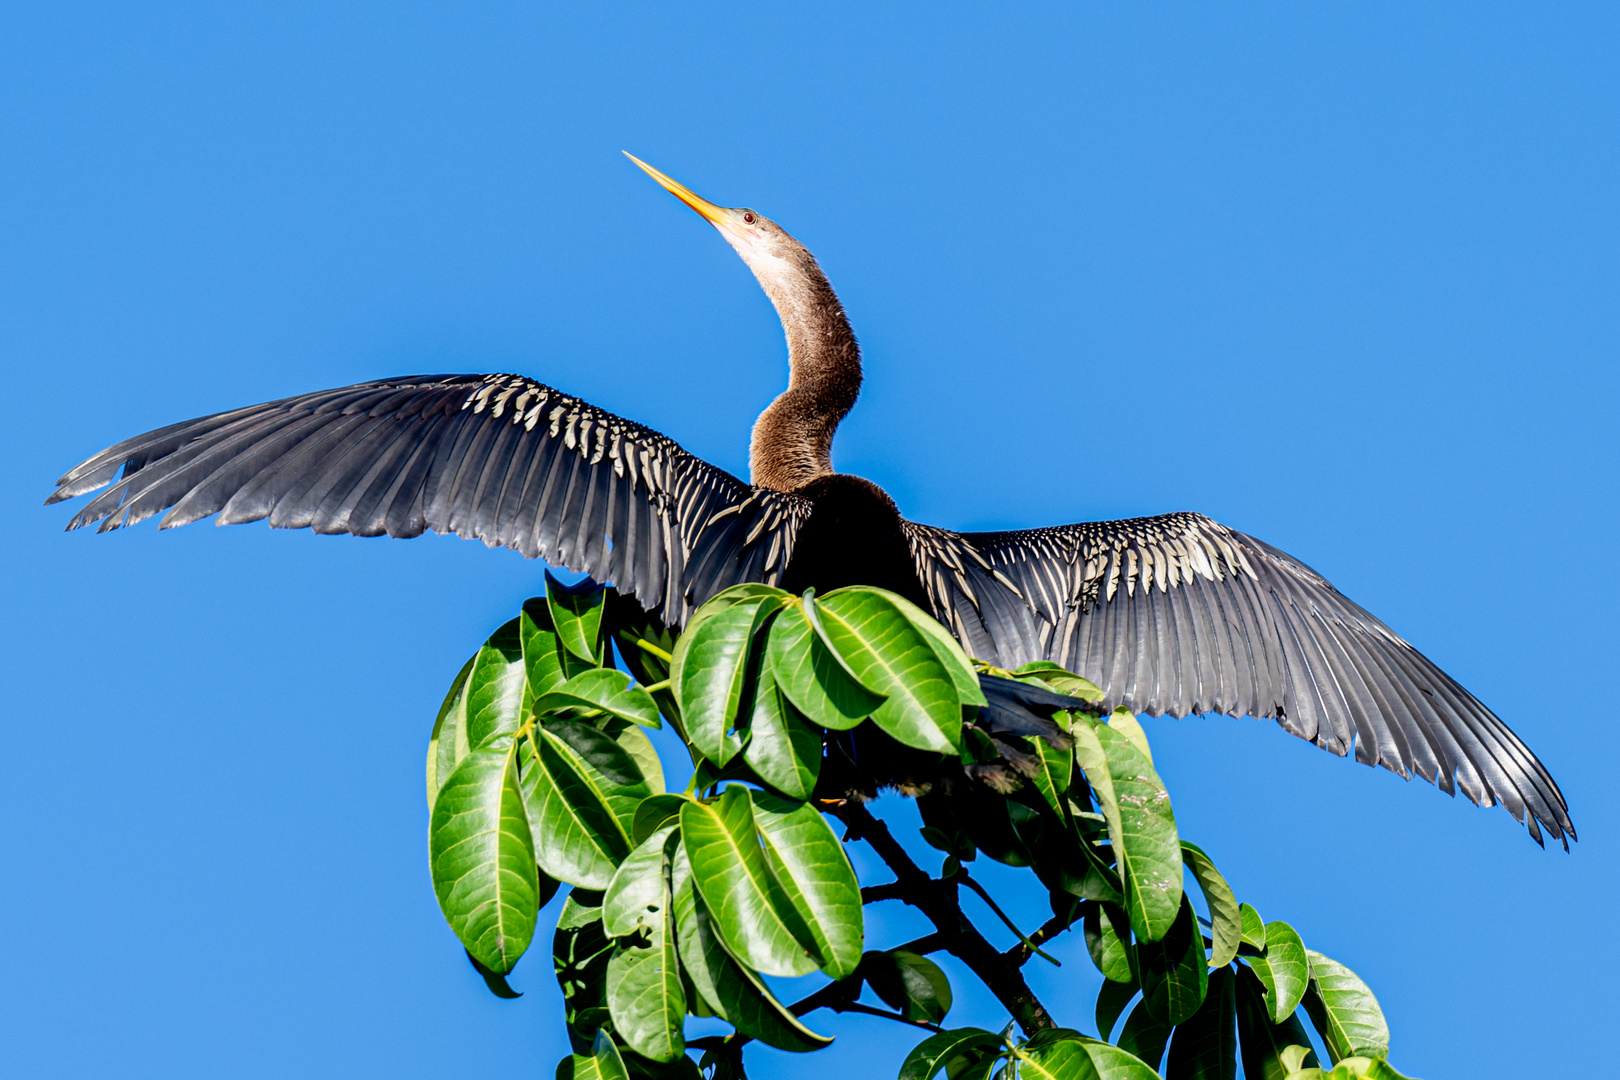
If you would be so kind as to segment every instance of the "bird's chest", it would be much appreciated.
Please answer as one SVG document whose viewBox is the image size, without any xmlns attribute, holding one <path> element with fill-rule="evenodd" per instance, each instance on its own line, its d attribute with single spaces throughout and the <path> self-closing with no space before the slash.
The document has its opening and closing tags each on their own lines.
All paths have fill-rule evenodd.
<svg viewBox="0 0 1620 1080">
<path fill-rule="evenodd" d="M 871 585 L 894 591 L 927 608 L 897 508 L 878 487 L 856 477 L 831 476 L 813 482 L 798 493 L 812 499 L 814 509 L 796 537 L 793 557 L 784 575 L 783 587 L 797 593 L 813 586 L 819 594 L 850 585 Z"/>
</svg>

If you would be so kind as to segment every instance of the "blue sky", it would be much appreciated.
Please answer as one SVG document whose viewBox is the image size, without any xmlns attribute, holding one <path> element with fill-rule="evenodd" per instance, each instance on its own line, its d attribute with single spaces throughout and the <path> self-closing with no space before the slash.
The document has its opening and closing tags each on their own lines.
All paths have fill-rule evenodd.
<svg viewBox="0 0 1620 1080">
<path fill-rule="evenodd" d="M 1019 527 L 1193 508 L 1291 551 L 1409 638 L 1507 719 L 1560 780 L 1583 838 L 1572 854 L 1539 851 L 1510 819 L 1325 754 L 1263 722 L 1217 718 L 1148 723 L 1184 834 L 1207 848 L 1241 896 L 1367 978 L 1391 1017 L 1395 1062 L 1416 1076 L 1512 1077 L 1588 1067 L 1612 1024 L 1617 805 L 1612 724 L 1616 423 L 1620 14 L 1610 5 L 931 5 L 634 6 L 62 3 L 0 9 L 0 341 L 10 405 L 0 433 L 0 555 L 8 568 L 0 668 L 9 696 L 0 926 L 0 1057 L 20 1077 L 431 1076 L 472 1063 L 492 1074 L 548 1075 L 562 1049 L 559 1003 L 543 946 L 517 968 L 518 1002 L 490 998 L 438 914 L 426 872 L 422 756 L 437 701 L 467 652 L 541 586 L 541 566 L 450 538 L 368 542 L 246 527 L 63 535 L 70 509 L 39 507 L 60 471 L 118 438 L 193 415 L 368 378 L 431 371 L 521 371 L 658 429 L 719 466 L 743 472 L 749 423 L 785 381 L 784 348 L 769 304 L 720 238 L 619 156 L 627 148 L 722 204 L 756 206 L 813 248 L 846 302 L 867 353 L 865 394 L 834 445 L 837 465 L 883 483 L 911 518 L 957 528 Z M 912 1039 L 875 1019 L 817 1017 L 840 1040 L 824 1055 L 759 1057 L 759 1076 L 891 1075 Z M 1060 1016 L 1086 1029 L 1097 978 L 1076 941 L 1031 975 Z M 961 980 L 955 1022 L 1000 1025 L 992 1004 Z M 1042 906 L 1014 875 L 989 878 L 1029 923 Z M 894 942 L 913 927 L 905 911 L 873 911 L 872 936 Z"/>
</svg>

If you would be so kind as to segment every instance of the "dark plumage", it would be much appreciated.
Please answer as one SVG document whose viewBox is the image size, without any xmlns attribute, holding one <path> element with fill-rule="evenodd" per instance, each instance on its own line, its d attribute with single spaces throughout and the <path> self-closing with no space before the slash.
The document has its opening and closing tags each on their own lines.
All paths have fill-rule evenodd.
<svg viewBox="0 0 1620 1080">
<path fill-rule="evenodd" d="M 790 384 L 754 427 L 749 484 L 687 454 L 668 438 L 518 375 L 414 376 L 308 394 L 177 424 L 119 443 L 66 473 L 50 503 L 112 484 L 68 523 L 115 528 L 166 510 L 163 528 L 217 514 L 219 524 L 268 519 L 271 526 L 406 537 L 430 530 L 481 539 L 612 583 L 671 626 L 682 626 L 695 607 L 728 585 L 758 580 L 797 590 L 872 583 L 904 595 L 951 627 L 970 654 L 1003 667 L 1050 659 L 1098 683 L 1105 707 L 1181 716 L 1207 711 L 1266 718 L 1334 753 L 1426 779 L 1483 805 L 1500 802 L 1541 842 L 1543 830 L 1566 844 L 1575 835 L 1562 794 L 1542 764 L 1495 715 L 1402 639 L 1301 562 L 1262 542 L 1192 512 L 1001 533 L 959 533 L 906 521 L 881 488 L 831 469 L 830 440 L 860 390 L 859 348 L 838 300 L 807 248 L 752 210 L 719 208 L 644 165 L 653 177 L 710 221 L 747 262 L 780 314 L 789 345 Z M 982 721 L 1016 765 L 1015 733 L 1051 733 L 1050 708 L 1001 688 Z M 867 767 L 867 778 L 894 779 L 897 770 Z"/>
</svg>

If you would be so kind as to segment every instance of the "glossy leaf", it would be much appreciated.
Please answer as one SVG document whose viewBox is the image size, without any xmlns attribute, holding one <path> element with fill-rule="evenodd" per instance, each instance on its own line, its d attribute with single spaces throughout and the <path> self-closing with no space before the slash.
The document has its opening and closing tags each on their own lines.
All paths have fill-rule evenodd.
<svg viewBox="0 0 1620 1080">
<path fill-rule="evenodd" d="M 903 744 L 925 750 L 955 755 L 961 743 L 962 703 L 950 671 L 940 660 L 930 637 L 915 627 L 886 593 L 877 589 L 854 587 L 837 590 L 807 606 L 806 615 L 863 686 L 888 698 L 872 715 L 873 722 Z"/>
<path fill-rule="evenodd" d="M 947 976 L 939 967 L 926 958 L 904 950 L 892 950 L 885 952 L 868 952 L 861 960 L 860 971 L 863 978 L 879 998 L 908 1019 L 939 1024 L 952 1007 L 953 997 Z"/>
<path fill-rule="evenodd" d="M 429 850 L 433 881 L 443 915 L 470 954 L 488 969 L 503 974 L 510 971 L 531 941 L 540 904 L 535 854 L 518 778 L 515 749 L 510 736 L 501 736 L 468 754 L 441 790 L 430 821 Z"/>
<path fill-rule="evenodd" d="M 1304 1000 L 1307 1012 L 1334 1060 L 1356 1056 L 1381 1059 L 1387 1056 L 1389 1047 L 1389 1029 L 1377 1000 L 1364 982 L 1345 966 L 1313 950 L 1305 950 L 1311 970 L 1311 983 Z"/>
<path fill-rule="evenodd" d="M 1239 906 L 1230 887 L 1203 850 L 1190 842 L 1181 841 L 1184 862 L 1200 886 L 1210 914 L 1212 948 L 1208 964 L 1211 969 L 1226 967 L 1236 956 L 1242 939 L 1242 919 Z"/>
<path fill-rule="evenodd" d="M 1129 738 L 1147 761 L 1152 766 L 1152 753 L 1145 731 L 1142 727 L 1138 718 L 1131 710 L 1125 707 L 1119 707 L 1109 716 L 1106 722 L 1108 726 Z"/>
<path fill-rule="evenodd" d="M 662 826 L 678 820 L 680 809 L 687 800 L 684 796 L 666 793 L 652 796 L 644 800 L 638 807 L 632 823 L 632 843 L 638 845 Z"/>
<path fill-rule="evenodd" d="M 610 938 L 649 932 L 661 924 L 667 913 L 666 880 L 669 859 L 668 848 L 676 827 L 674 822 L 661 826 L 640 844 L 621 862 L 603 894 L 602 919 L 604 931 Z"/>
<path fill-rule="evenodd" d="M 746 788 L 732 786 L 714 803 L 690 802 L 681 809 L 680 822 L 684 845 L 691 864 L 693 881 L 727 946 L 747 967 L 773 975 L 792 976 L 807 974 L 819 965 L 799 939 L 810 936 L 805 926 L 790 927 L 788 920 L 794 918 L 785 896 L 768 868 L 756 829 L 750 796 Z"/>
<path fill-rule="evenodd" d="M 605 1030 L 597 1029 L 591 1054 L 575 1054 L 563 1060 L 557 1071 L 557 1080 L 630 1080 L 630 1074 L 615 1044 Z"/>
<path fill-rule="evenodd" d="M 1162 1019 L 1154 1016 L 1144 1000 L 1132 1010 L 1125 1023 L 1116 1042 L 1119 1048 L 1128 1052 L 1156 1069 L 1163 1058 L 1165 1049 L 1171 1034 L 1171 1026 Z"/>
<path fill-rule="evenodd" d="M 1281 1025 L 1273 1023 L 1263 997 L 1264 988 L 1253 972 L 1240 966 L 1235 983 L 1235 996 L 1238 1036 L 1245 1080 L 1286 1080 L 1287 1072 L 1281 1060 L 1281 1053 L 1290 1045 L 1309 1045 L 1309 1038 L 1296 1016 L 1290 1015 Z"/>
<path fill-rule="evenodd" d="M 885 590 L 873 589 L 888 600 L 927 638 L 934 649 L 936 656 L 949 673 L 963 706 L 985 706 L 987 702 L 974 667 L 961 646 L 937 620 L 902 596 Z"/>
<path fill-rule="evenodd" d="M 628 844 L 636 813 L 644 799 L 658 792 L 645 772 L 643 752 L 651 759 L 648 767 L 657 768 L 656 753 L 640 728 L 615 718 L 602 718 L 598 721 L 587 722 L 550 718 L 542 725 L 568 755 L 575 768 L 587 779 L 613 813 Z"/>
<path fill-rule="evenodd" d="M 633 763 L 642 778 L 631 785 L 635 790 L 625 794 L 625 799 L 636 800 L 651 796 L 642 796 L 638 792 L 663 793 L 665 785 L 661 761 L 645 730 L 639 725 L 611 716 L 601 716 L 589 721 L 589 726 L 596 728 L 619 746 Z M 640 802 L 635 800 L 630 820 L 634 822 L 634 813 L 639 811 Z"/>
<path fill-rule="evenodd" d="M 1207 986 L 1208 971 L 1202 933 L 1190 900 L 1183 896 L 1179 915 L 1169 931 L 1157 942 L 1137 941 L 1137 973 L 1143 988 L 1144 1004 L 1149 1014 L 1166 1025 L 1180 1024 L 1193 1015 L 1202 1003 Z"/>
<path fill-rule="evenodd" d="M 745 968 L 724 946 L 700 893 L 695 889 L 689 860 L 683 844 L 676 849 L 672 875 L 678 948 L 684 972 L 699 996 L 713 1014 L 731 1023 L 741 1034 L 789 1052 L 809 1052 L 829 1044 L 832 1040 L 809 1029 L 774 997 L 758 976 Z"/>
<path fill-rule="evenodd" d="M 478 961 L 470 952 L 465 952 L 469 962 L 484 980 L 487 987 L 493 995 L 499 998 L 509 1000 L 520 998 L 523 994 L 515 990 L 508 983 L 505 975 L 488 968 Z"/>
<path fill-rule="evenodd" d="M 644 936 L 622 940 L 607 966 L 607 1001 L 615 1032 L 633 1051 L 655 1062 L 669 1062 L 685 1050 L 683 1027 L 687 1005 L 676 950 L 675 932 L 662 849 L 657 850 L 661 860 L 652 873 L 660 893 L 651 911 L 643 912 Z M 604 901 L 604 925 L 610 909 L 607 897 Z"/>
<path fill-rule="evenodd" d="M 1095 1008 L 1095 1020 L 1099 1035 L 1107 1042 L 1122 1013 L 1141 990 L 1136 981 L 1118 982 L 1106 979 L 1099 990 Z"/>
<path fill-rule="evenodd" d="M 753 820 L 768 867 L 810 938 L 808 942 L 823 971 L 835 979 L 852 974 L 861 961 L 864 939 L 862 907 L 858 879 L 835 832 L 814 805 L 753 790 Z"/>
<path fill-rule="evenodd" d="M 687 736 L 700 753 L 718 765 L 725 765 L 742 747 L 741 739 L 733 732 L 741 706 L 750 650 L 761 626 L 780 605 L 773 597 L 749 598 L 717 610 L 684 634 L 673 679 Z"/>
<path fill-rule="evenodd" d="M 460 669 L 444 699 L 436 718 L 430 738 L 426 764 L 427 797 L 430 815 L 440 789 L 467 752 L 465 721 L 465 688 L 466 680 L 476 660 L 476 653 Z"/>
<path fill-rule="evenodd" d="M 568 587 L 559 583 L 548 570 L 546 574 L 547 589 L 546 598 L 554 629 L 560 644 L 574 657 L 592 664 L 598 663 L 601 656 L 601 627 L 605 601 L 605 590 L 588 578 Z"/>
<path fill-rule="evenodd" d="M 497 736 L 514 732 L 520 724 L 526 681 L 518 619 L 513 619 L 496 631 L 474 657 L 473 666 L 467 677 L 465 694 L 466 738 L 470 748 L 477 748 Z"/>
<path fill-rule="evenodd" d="M 566 1030 L 575 1053 L 589 1053 L 596 1030 L 609 1020 L 606 1004 L 606 968 L 612 950 L 610 942 L 602 930 L 600 915 L 601 894 L 574 889 L 564 901 L 553 940 L 553 962 L 555 974 L 564 1000 Z"/>
<path fill-rule="evenodd" d="M 747 736 L 742 758 L 766 784 L 789 796 L 800 799 L 807 799 L 814 789 L 822 758 L 823 731 L 803 718 L 779 691 L 769 666 L 761 664 L 756 683 L 745 701 Z"/>
<path fill-rule="evenodd" d="M 1280 1024 L 1296 1010 L 1306 991 L 1310 977 L 1310 968 L 1303 942 L 1287 922 L 1273 921 L 1265 926 L 1267 945 L 1265 955 L 1248 958 L 1248 963 L 1265 987 L 1265 1003 L 1273 1024 Z"/>
<path fill-rule="evenodd" d="M 589 889 L 603 889 L 609 883 L 619 862 L 630 852 L 628 831 L 616 815 L 598 775 L 581 761 L 578 753 L 554 731 L 543 728 L 525 742 L 523 789 L 537 844 L 536 855 L 540 865 L 548 874 L 572 885 Z"/>
<path fill-rule="evenodd" d="M 1039 736 L 1028 736 L 1027 741 L 1036 760 L 1035 770 L 1029 778 L 1034 788 L 1059 822 L 1064 822 L 1073 834 L 1072 819 L 1068 806 L 1068 793 L 1073 764 L 1072 751 L 1054 748 Z"/>
<path fill-rule="evenodd" d="M 1105 978 L 1114 983 L 1137 985 L 1132 967 L 1130 950 L 1127 940 L 1121 936 L 1125 929 L 1115 925 L 1109 909 L 1119 912 L 1110 905 L 1095 904 L 1087 911 L 1083 926 L 1088 951 L 1095 965 Z"/>
<path fill-rule="evenodd" d="M 1112 845 L 1126 888 L 1126 908 L 1137 939 L 1151 941 L 1164 936 L 1179 914 L 1182 896 L 1182 868 L 1181 850 L 1167 792 L 1151 765 L 1129 737 L 1106 724 L 1076 723 L 1073 728 L 1075 758 L 1090 782 L 1107 821 Z"/>
<path fill-rule="evenodd" d="M 1176 1027 L 1170 1046 L 1164 1080 L 1237 1080 L 1237 1040 L 1235 1020 L 1234 976 L 1231 968 L 1223 966 L 1210 972 L 1208 989 L 1203 1003 L 1192 1017 Z"/>
<path fill-rule="evenodd" d="M 841 730 L 850 729 L 874 713 L 886 698 L 864 687 L 815 631 L 806 617 L 803 600 L 785 607 L 770 626 L 767 644 L 767 659 L 770 672 L 780 690 L 811 721 L 826 728 Z"/>
<path fill-rule="evenodd" d="M 1019 1056 L 1019 1075 L 1022 1080 L 1102 1080 L 1087 1044 L 1077 1039 L 1060 1039 L 1027 1047 Z"/>
<path fill-rule="evenodd" d="M 942 1071 L 953 1077 L 973 1062 L 998 1055 L 1003 1045 L 1001 1036 L 976 1028 L 959 1028 L 936 1033 L 917 1045 L 906 1057 L 899 1072 L 898 1080 L 931 1080 Z"/>
<path fill-rule="evenodd" d="M 1265 924 L 1254 907 L 1246 903 L 1241 903 L 1240 908 L 1242 943 L 1257 951 L 1263 952 L 1266 946 Z"/>
<path fill-rule="evenodd" d="M 1157 1080 L 1158 1075 L 1151 1066 L 1123 1049 L 1104 1043 L 1088 1040 L 1082 1040 L 1101 1080 Z"/>
<path fill-rule="evenodd" d="M 631 683 L 629 675 L 612 669 L 593 668 L 575 675 L 559 686 L 536 697 L 532 707 L 540 715 L 569 709 L 592 710 L 607 713 L 647 728 L 659 728 L 661 723 L 656 703 L 644 689 Z"/>
<path fill-rule="evenodd" d="M 561 686 L 568 676 L 563 665 L 562 655 L 563 648 L 556 635 L 547 601 L 542 597 L 525 601 L 520 618 L 520 636 L 530 698 Z"/>
<path fill-rule="evenodd" d="M 1012 670 L 1014 675 L 1039 681 L 1055 691 L 1090 702 L 1100 701 L 1104 693 L 1096 684 L 1067 670 L 1052 661 L 1032 661 Z"/>
</svg>

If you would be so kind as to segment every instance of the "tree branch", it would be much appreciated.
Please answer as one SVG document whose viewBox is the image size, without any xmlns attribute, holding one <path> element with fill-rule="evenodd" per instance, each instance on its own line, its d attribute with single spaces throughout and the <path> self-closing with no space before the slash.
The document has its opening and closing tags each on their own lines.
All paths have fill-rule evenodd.
<svg viewBox="0 0 1620 1080">
<path fill-rule="evenodd" d="M 1031 935 L 1028 940 L 1012 947 L 1002 954 L 1003 958 L 1021 968 L 1037 950 L 1032 948 L 1048 941 L 1071 927 L 1078 919 L 1080 908 L 1077 904 L 1075 910 L 1067 916 L 1054 916 L 1048 920 Z"/>
<path fill-rule="evenodd" d="M 1021 965 L 996 950 L 964 915 L 958 903 L 955 881 L 937 881 L 921 870 L 893 837 L 884 823 L 873 817 L 863 804 L 848 801 L 823 804 L 823 808 L 844 823 L 850 837 L 866 841 L 898 877 L 895 884 L 905 891 L 901 899 L 919 909 L 936 926 L 941 947 L 964 962 L 1008 1010 L 1027 1037 L 1055 1026 L 1048 1012 L 1029 988 L 1021 972 Z"/>
<path fill-rule="evenodd" d="M 904 886 L 898 881 L 890 883 L 864 887 L 860 891 L 862 904 L 865 905 L 891 899 L 905 899 L 907 892 Z"/>
</svg>

